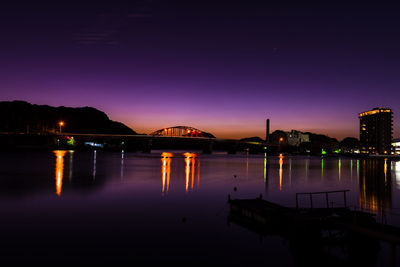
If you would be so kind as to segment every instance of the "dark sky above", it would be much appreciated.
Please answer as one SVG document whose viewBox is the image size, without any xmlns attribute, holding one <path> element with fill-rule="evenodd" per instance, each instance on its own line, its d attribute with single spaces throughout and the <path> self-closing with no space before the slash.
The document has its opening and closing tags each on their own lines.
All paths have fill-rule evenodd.
<svg viewBox="0 0 400 267">
<path fill-rule="evenodd" d="M 143 1 L 97 1 L 82 3 L 70 1 L 55 1 L 51 4 L 37 1 L 2 3 L 0 9 L 1 40 L 0 45 L 0 100 L 24 100 L 37 104 L 73 106 L 93 106 L 106 112 L 111 119 L 121 121 L 139 132 L 149 133 L 160 128 L 178 125 L 189 125 L 212 133 L 219 137 L 233 137 L 264 136 L 265 119 L 270 117 L 272 129 L 313 131 L 341 139 L 346 136 L 359 136 L 358 113 L 379 106 L 391 107 L 394 111 L 394 138 L 400 135 L 398 112 L 400 93 L 400 5 L 338 4 L 301 4 L 272 5 L 265 1 Z"/>
</svg>

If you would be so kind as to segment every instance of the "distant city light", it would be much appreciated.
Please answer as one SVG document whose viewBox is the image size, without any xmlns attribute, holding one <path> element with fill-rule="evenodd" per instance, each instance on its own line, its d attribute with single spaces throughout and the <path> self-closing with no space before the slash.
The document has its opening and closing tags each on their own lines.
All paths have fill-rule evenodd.
<svg viewBox="0 0 400 267">
<path fill-rule="evenodd" d="M 92 142 L 86 142 L 83 144 L 93 147 L 103 147 L 103 144 Z"/>
</svg>

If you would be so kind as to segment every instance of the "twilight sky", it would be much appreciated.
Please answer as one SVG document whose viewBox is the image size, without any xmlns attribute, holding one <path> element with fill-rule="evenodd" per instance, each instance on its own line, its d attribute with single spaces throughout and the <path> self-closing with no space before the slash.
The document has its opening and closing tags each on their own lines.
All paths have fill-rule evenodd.
<svg viewBox="0 0 400 267">
<path fill-rule="evenodd" d="M 147 133 L 167 126 L 188 125 L 210 132 L 219 137 L 239 138 L 253 136 L 265 137 L 265 118 L 271 118 L 271 129 L 312 131 L 341 139 L 347 136 L 359 137 L 358 113 L 379 106 L 391 107 L 394 111 L 394 138 L 400 135 L 399 103 L 400 93 L 400 5 L 268 5 L 266 1 L 131 1 L 123 2 L 113 1 L 108 2 L 98 1 L 83 4 L 71 1 L 55 1 L 51 4 L 42 4 L 38 1 L 16 1 L 12 4 L 2 4 L 0 11 L 0 100 L 25 100 L 32 103 L 60 106 L 91 106 L 106 112 L 111 119 L 123 122 L 138 132 Z"/>
</svg>

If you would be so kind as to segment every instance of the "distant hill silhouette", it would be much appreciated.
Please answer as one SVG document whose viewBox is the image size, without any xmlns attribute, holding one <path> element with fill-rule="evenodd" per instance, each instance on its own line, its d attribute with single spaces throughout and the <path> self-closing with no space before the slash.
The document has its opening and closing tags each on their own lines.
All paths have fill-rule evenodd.
<svg viewBox="0 0 400 267">
<path fill-rule="evenodd" d="M 136 132 L 119 122 L 110 120 L 105 113 L 94 108 L 88 107 L 73 108 L 69 107 L 54 107 L 46 105 L 37 105 L 22 101 L 4 101 L 0 103 L 0 132 L 29 133 L 36 133 L 49 134 L 57 132 L 59 128 L 58 122 L 62 121 L 66 124 L 62 127 L 62 131 L 68 133 L 87 133 L 110 134 L 136 134 Z"/>
<path fill-rule="evenodd" d="M 249 137 L 240 139 L 240 141 L 253 142 L 262 143 L 266 141 L 261 138 L 257 136 L 254 137 Z"/>
</svg>

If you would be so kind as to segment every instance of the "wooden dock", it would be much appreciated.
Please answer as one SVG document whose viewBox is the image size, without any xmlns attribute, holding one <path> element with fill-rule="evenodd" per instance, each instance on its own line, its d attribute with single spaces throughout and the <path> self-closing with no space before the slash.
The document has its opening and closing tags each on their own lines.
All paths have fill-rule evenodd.
<svg viewBox="0 0 400 267">
<path fill-rule="evenodd" d="M 363 266 L 372 266 L 371 263 L 375 262 L 378 256 L 381 241 L 389 243 L 389 266 L 396 266 L 396 246 L 400 244 L 400 228 L 376 222 L 375 215 L 370 213 L 349 209 L 345 203 L 342 207 L 332 208 L 328 203 L 326 208 L 298 208 L 290 208 L 265 200 L 261 197 L 253 199 L 228 199 L 230 210 L 227 222 L 236 224 L 257 233 L 262 241 L 264 236 L 279 236 L 287 240 L 296 265 L 303 266 L 354 266 L 354 259 L 357 259 L 356 265 Z M 328 196 L 331 192 L 312 192 L 310 199 L 311 203 L 313 193 L 322 193 Z M 337 251 L 345 252 L 344 257 L 337 257 Z M 333 191 L 336 193 L 344 191 Z"/>
<path fill-rule="evenodd" d="M 259 232 L 282 234 L 290 229 L 316 227 L 320 229 L 342 229 L 353 232 L 393 244 L 400 244 L 400 228 L 394 226 L 378 223 L 375 218 L 375 215 L 367 212 L 348 209 L 346 204 L 342 207 L 332 208 L 327 204 L 327 208 L 299 208 L 296 200 L 296 208 L 285 207 L 272 202 L 266 201 L 260 197 L 253 199 L 239 199 L 233 200 L 229 198 L 230 211 L 229 218 L 234 221 L 244 224 L 248 227 Z M 300 194 L 327 194 L 348 191 L 344 190 L 342 191 L 314 192 Z M 312 204 L 312 197 L 310 199 Z"/>
</svg>

